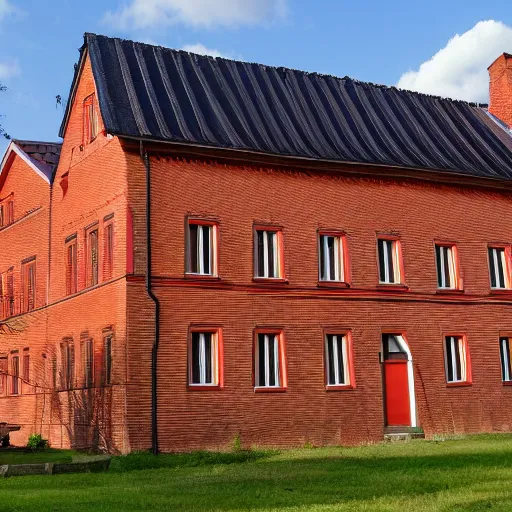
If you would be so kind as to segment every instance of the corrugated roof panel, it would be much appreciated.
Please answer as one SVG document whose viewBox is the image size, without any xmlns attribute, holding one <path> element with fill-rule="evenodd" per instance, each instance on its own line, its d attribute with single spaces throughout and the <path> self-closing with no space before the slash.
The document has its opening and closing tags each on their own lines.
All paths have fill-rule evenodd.
<svg viewBox="0 0 512 512">
<path fill-rule="evenodd" d="M 361 82 L 354 80 L 205 56 L 86 33 L 84 49 L 88 49 L 97 86 L 101 113 L 108 132 L 122 136 L 188 143 L 223 148 L 243 149 L 277 155 L 448 171 L 477 176 L 512 179 L 512 136 L 492 120 L 484 109 L 471 104 Z M 65 130 L 66 118 L 60 132 Z"/>
</svg>

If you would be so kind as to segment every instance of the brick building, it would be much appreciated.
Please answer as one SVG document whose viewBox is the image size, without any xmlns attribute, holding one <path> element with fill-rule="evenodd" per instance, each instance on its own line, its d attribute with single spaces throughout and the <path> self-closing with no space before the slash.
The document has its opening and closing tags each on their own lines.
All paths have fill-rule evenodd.
<svg viewBox="0 0 512 512">
<path fill-rule="evenodd" d="M 62 144 L 12 141 L 0 167 L 0 264 L 2 307 L 0 314 L 0 420 L 23 426 L 11 439 L 22 444 L 31 432 L 41 432 L 55 446 L 94 447 L 123 452 L 150 448 L 168 451 L 229 447 L 238 436 L 243 445 L 287 446 L 355 443 L 380 440 L 387 429 L 423 428 L 426 433 L 512 431 L 512 372 L 509 353 L 512 336 L 512 131 L 512 56 L 504 53 L 490 66 L 490 108 L 345 79 L 207 57 L 87 33 L 61 129 Z"/>
</svg>

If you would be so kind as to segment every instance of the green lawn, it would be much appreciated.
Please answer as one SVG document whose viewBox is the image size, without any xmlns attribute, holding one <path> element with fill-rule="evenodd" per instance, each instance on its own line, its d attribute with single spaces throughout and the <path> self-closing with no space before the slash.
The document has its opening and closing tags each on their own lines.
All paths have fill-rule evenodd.
<svg viewBox="0 0 512 512">
<path fill-rule="evenodd" d="M 0 449 L 0 465 L 11 464 L 31 464 L 51 462 L 71 462 L 74 455 L 78 453 L 68 450 L 61 450 L 47 449 L 33 453 L 29 450 L 17 448 L 10 448 L 8 449 Z"/>
<path fill-rule="evenodd" d="M 308 449 L 276 452 L 257 451 L 248 453 L 171 455 L 155 457 L 147 454 L 115 458 L 108 473 L 52 476 L 22 477 L 0 480 L 0 512 L 85 511 L 208 511 L 352 511 L 512 511 L 512 435 L 496 435 L 435 442 L 416 441 L 404 444 L 383 444 L 365 447 Z"/>
</svg>

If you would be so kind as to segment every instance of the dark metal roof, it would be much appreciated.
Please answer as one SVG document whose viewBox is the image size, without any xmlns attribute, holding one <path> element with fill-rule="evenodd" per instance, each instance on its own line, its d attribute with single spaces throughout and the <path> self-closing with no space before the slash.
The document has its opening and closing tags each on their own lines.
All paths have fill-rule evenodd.
<svg viewBox="0 0 512 512">
<path fill-rule="evenodd" d="M 88 50 L 97 89 L 101 113 L 107 132 L 115 135 L 223 148 L 240 149 L 269 154 L 309 158 L 320 160 L 362 163 L 454 172 L 473 176 L 512 179 L 512 135 L 497 123 L 484 108 L 472 104 L 361 82 L 355 80 L 204 56 L 115 38 L 86 34 L 82 55 Z M 63 137 L 75 86 L 80 72 L 78 66 L 67 112 L 60 131 Z"/>
<path fill-rule="evenodd" d="M 13 142 L 18 146 L 30 157 L 37 162 L 48 165 L 53 167 L 57 165 L 59 161 L 60 153 L 62 144 L 53 142 L 29 141 L 15 139 Z"/>
</svg>

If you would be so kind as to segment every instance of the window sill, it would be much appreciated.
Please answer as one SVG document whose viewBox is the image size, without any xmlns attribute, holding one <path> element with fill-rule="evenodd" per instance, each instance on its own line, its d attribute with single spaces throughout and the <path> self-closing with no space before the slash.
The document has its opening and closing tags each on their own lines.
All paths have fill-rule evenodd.
<svg viewBox="0 0 512 512">
<path fill-rule="evenodd" d="M 343 281 L 318 281 L 317 286 L 323 288 L 348 288 L 350 287 L 350 283 Z"/>
<path fill-rule="evenodd" d="M 287 387 L 261 387 L 257 387 L 253 389 L 255 393 L 282 393 L 287 391 Z"/>
<path fill-rule="evenodd" d="M 380 283 L 377 285 L 377 289 L 380 290 L 401 291 L 408 291 L 409 287 L 405 284 L 397 283 Z"/>
<path fill-rule="evenodd" d="M 444 288 L 439 288 L 435 291 L 437 295 L 442 295 L 446 294 L 449 295 L 453 295 L 464 294 L 465 290 L 464 289 Z"/>
<path fill-rule="evenodd" d="M 449 382 L 445 385 L 448 387 L 467 387 L 472 386 L 472 382 L 465 381 L 463 382 Z"/>
<path fill-rule="evenodd" d="M 193 280 L 208 281 L 220 281 L 220 277 L 218 275 L 202 274 L 189 273 L 185 273 L 184 276 L 185 279 Z"/>
<path fill-rule="evenodd" d="M 512 295 L 512 289 L 508 288 L 499 289 L 497 288 L 495 289 L 491 288 L 490 290 L 490 294 L 493 295 Z"/>
<path fill-rule="evenodd" d="M 273 278 L 257 277 L 253 277 L 253 282 L 263 284 L 287 284 L 290 282 L 285 278 Z"/>
<path fill-rule="evenodd" d="M 194 385 L 190 384 L 186 386 L 189 391 L 219 391 L 223 389 L 223 386 L 219 385 Z"/>
<path fill-rule="evenodd" d="M 502 381 L 503 386 L 512 386 L 512 381 Z"/>
<path fill-rule="evenodd" d="M 326 391 L 350 391 L 355 389 L 355 386 L 351 385 L 352 384 L 348 384 L 346 385 L 328 385 L 325 387 Z"/>
</svg>

